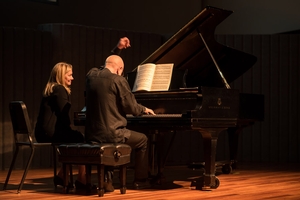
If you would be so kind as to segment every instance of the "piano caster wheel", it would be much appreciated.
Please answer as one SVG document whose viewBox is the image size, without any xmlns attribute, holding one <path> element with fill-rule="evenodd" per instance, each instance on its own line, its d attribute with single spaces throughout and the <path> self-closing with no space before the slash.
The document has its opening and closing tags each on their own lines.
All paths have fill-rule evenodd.
<svg viewBox="0 0 300 200">
<path fill-rule="evenodd" d="M 230 174 L 232 172 L 232 168 L 230 164 L 226 164 L 222 166 L 222 170 L 223 174 Z"/>
<path fill-rule="evenodd" d="M 220 180 L 216 177 L 215 178 L 215 185 L 210 187 L 212 188 L 210 189 L 217 189 L 218 188 L 220 184 Z"/>
<path fill-rule="evenodd" d="M 220 184 L 220 179 L 219 181 L 218 177 L 215 177 L 215 185 L 211 186 L 203 186 L 204 184 L 203 180 L 204 181 L 203 177 L 202 177 L 198 180 L 200 181 L 196 183 L 197 184 L 196 187 L 196 189 L 203 188 L 201 189 L 205 191 L 206 190 L 216 189 L 218 188 Z M 194 186 L 195 184 L 195 183 L 191 183 L 193 184 L 190 186 Z"/>
</svg>

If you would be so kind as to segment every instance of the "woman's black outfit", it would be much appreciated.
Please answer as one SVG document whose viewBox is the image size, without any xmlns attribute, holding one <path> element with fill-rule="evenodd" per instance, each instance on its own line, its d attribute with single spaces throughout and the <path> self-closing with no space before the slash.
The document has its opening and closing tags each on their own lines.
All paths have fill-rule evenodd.
<svg viewBox="0 0 300 200">
<path fill-rule="evenodd" d="M 78 131 L 72 130 L 71 126 L 71 122 L 70 118 L 69 113 L 71 106 L 70 100 L 70 96 L 65 88 L 61 85 L 55 85 L 53 88 L 53 92 L 47 97 L 43 97 L 42 101 L 40 105 L 39 116 L 38 114 L 37 122 L 35 128 L 35 137 L 38 143 L 39 142 L 66 143 L 71 143 L 84 142 L 84 136 Z"/>
</svg>

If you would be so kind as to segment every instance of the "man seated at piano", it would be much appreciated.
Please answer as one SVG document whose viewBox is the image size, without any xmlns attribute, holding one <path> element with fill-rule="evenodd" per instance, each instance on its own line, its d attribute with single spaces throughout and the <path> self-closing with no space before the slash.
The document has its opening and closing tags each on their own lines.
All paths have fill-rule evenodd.
<svg viewBox="0 0 300 200">
<path fill-rule="evenodd" d="M 133 189 L 142 189 L 151 187 L 148 181 L 148 165 L 147 142 L 148 138 L 145 134 L 130 130 L 126 128 L 127 124 L 126 114 L 139 115 L 146 114 L 155 115 L 152 109 L 150 109 L 140 104 L 138 104 L 125 77 L 122 76 L 124 68 L 124 63 L 121 57 L 117 55 L 112 55 L 107 58 L 103 69 L 93 68 L 86 74 L 86 112 L 85 135 L 86 141 L 89 143 L 124 143 L 129 145 L 135 152 L 135 177 L 133 185 Z M 107 179 L 105 185 L 105 192 L 115 191 L 112 182 L 113 168 L 106 171 Z"/>
</svg>

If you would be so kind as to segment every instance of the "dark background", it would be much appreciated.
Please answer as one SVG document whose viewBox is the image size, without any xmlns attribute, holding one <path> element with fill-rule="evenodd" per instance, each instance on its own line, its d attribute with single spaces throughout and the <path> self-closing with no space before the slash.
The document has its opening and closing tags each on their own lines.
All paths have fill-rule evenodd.
<svg viewBox="0 0 300 200">
<path fill-rule="evenodd" d="M 164 35 L 172 35 L 208 5 L 235 11 L 234 14 L 224 21 L 216 30 L 216 34 L 273 34 L 299 30 L 300 25 L 299 16 L 299 1 L 295 0 L 278 1 L 266 0 L 262 1 L 258 0 L 247 1 L 231 0 L 189 0 L 181 1 L 177 0 L 173 1 L 147 0 L 143 1 L 135 0 L 114 0 L 110 1 L 102 0 L 49 0 L 49 2 L 56 2 L 58 3 L 46 4 L 47 0 L 0 0 L 0 11 L 1 15 L 0 22 L 0 26 L 8 26 L 36 28 L 38 24 L 51 23 L 69 23 L 107 28 L 156 33 Z"/>
</svg>

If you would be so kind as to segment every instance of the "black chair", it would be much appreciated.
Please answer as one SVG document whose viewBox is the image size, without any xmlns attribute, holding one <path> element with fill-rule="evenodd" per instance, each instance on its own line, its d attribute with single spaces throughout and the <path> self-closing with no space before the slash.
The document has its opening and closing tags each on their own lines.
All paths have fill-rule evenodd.
<svg viewBox="0 0 300 200">
<path fill-rule="evenodd" d="M 21 101 L 13 101 L 9 103 L 9 108 L 13 130 L 15 143 L 15 147 L 16 147 L 10 167 L 3 188 L 5 190 L 7 186 L 12 171 L 18 154 L 21 146 L 26 146 L 32 149 L 26 165 L 21 181 L 18 188 L 17 193 L 20 193 L 25 179 L 29 168 L 31 164 L 36 148 L 42 146 L 48 146 L 53 148 L 53 155 L 54 177 L 57 173 L 56 168 L 56 151 L 57 153 L 56 146 L 60 144 L 44 143 L 38 143 L 33 141 L 32 136 L 33 130 L 31 126 L 30 121 L 25 103 Z"/>
</svg>

